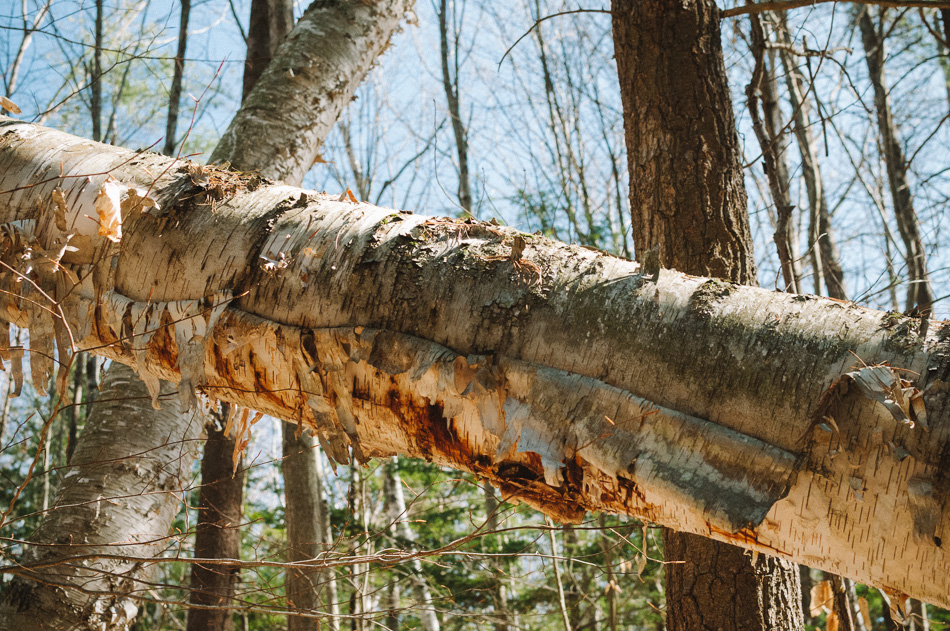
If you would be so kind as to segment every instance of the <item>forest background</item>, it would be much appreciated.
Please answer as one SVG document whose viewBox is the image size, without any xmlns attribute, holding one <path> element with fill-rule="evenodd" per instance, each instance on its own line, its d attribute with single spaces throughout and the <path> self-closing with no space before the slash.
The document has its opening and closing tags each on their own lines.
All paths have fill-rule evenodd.
<svg viewBox="0 0 950 631">
<path fill-rule="evenodd" d="M 722 38 L 741 138 L 760 285 L 826 295 L 903 313 L 922 306 L 913 288 L 928 286 L 935 318 L 947 318 L 950 271 L 943 218 L 950 204 L 950 69 L 947 10 L 867 9 L 886 50 L 884 75 L 869 74 L 859 8 L 832 3 L 761 17 L 771 46 L 756 49 L 748 15 L 725 18 Z M 395 37 L 330 136 L 304 186 L 431 215 L 470 215 L 632 257 L 621 110 L 609 15 L 558 2 L 459 2 L 417 3 L 416 20 Z M 350 561 L 322 575 L 322 598 L 335 600 L 341 626 L 411 628 L 424 624 L 420 610 L 433 609 L 444 628 L 512 627 L 538 629 L 663 628 L 662 552 L 653 528 L 625 518 L 598 516 L 580 526 L 557 526 L 526 508 L 504 503 L 476 479 L 415 461 L 402 460 L 331 469 L 322 461 L 330 553 Z M 249 2 L 191 2 L 178 124 L 173 139 L 166 133 L 182 5 L 176 2 L 83 2 L 23 0 L 0 11 L 0 59 L 5 93 L 22 111 L 19 117 L 85 136 L 128 147 L 152 147 L 200 160 L 213 148 L 240 102 Z M 285 523 L 278 422 L 267 418 L 256 426 L 240 474 L 246 489 L 241 528 L 242 568 L 233 603 L 235 623 L 251 629 L 283 625 L 283 569 L 253 563 L 284 559 Z M 39 429 L 58 400 L 31 392 L 22 399 L 4 399 L 0 428 L 3 504 L 30 477 L 2 540 L 6 558 L 18 557 L 42 515 L 55 508 L 55 493 L 88 407 L 78 406 L 58 414 L 44 444 L 36 445 Z M 140 629 L 175 629 L 185 625 L 189 566 L 169 564 L 141 599 Z M 467 542 L 418 566 L 387 563 L 386 551 L 396 548 L 434 550 L 469 536 Z M 878 591 L 858 586 L 872 628 L 895 624 L 885 599 Z M 195 515 L 193 509 L 181 511 L 167 555 L 190 552 Z M 950 614 L 918 605 L 906 624 L 946 626 Z M 103 366 L 89 356 L 72 382 L 88 395 Z M 889 132 L 881 123 L 875 83 L 884 80 L 891 113 Z M 893 192 L 895 159 L 905 173 L 910 209 Z M 923 258 L 904 237 L 909 212 L 918 226 Z M 756 55 L 772 89 L 746 89 L 756 71 Z M 793 255 L 784 270 L 773 238 L 777 230 Z M 182 506 L 195 507 L 200 478 L 196 469 Z M 819 601 L 808 624 L 827 624 Z M 405 577 L 422 573 L 429 596 Z M 44 450 L 40 468 L 28 474 L 35 450 Z M 806 584 L 821 586 L 822 575 L 805 571 Z M 832 258 L 839 260 L 843 282 L 836 282 Z M 886 134 L 891 133 L 902 155 L 895 156 Z M 764 171 L 763 153 L 779 166 Z M 97 43 L 96 12 L 104 25 Z"/>
</svg>

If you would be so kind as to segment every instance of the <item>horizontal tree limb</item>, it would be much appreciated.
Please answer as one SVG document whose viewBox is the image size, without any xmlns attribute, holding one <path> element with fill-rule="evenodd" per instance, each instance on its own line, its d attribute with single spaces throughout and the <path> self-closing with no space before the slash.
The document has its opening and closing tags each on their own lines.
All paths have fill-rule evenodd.
<svg viewBox="0 0 950 631">
<path fill-rule="evenodd" d="M 339 463 L 401 453 L 472 472 L 501 488 L 506 499 L 525 502 L 560 520 L 577 521 L 590 509 L 618 512 L 790 559 L 946 606 L 950 605 L 950 564 L 942 546 L 947 531 L 950 326 L 826 299 L 777 293 L 663 270 L 651 275 L 624 259 L 482 222 L 420 216 L 268 182 L 251 174 L 234 173 L 100 144 L 4 118 L 0 123 L 0 221 L 3 225 L 0 313 L 8 322 L 30 329 L 31 373 L 40 385 L 54 373 L 53 347 L 88 349 L 132 365 L 154 393 L 161 378 L 179 382 L 184 404 L 193 405 L 195 392 L 314 427 L 327 454 Z M 239 411 L 231 425 L 246 436 L 255 417 Z"/>
</svg>

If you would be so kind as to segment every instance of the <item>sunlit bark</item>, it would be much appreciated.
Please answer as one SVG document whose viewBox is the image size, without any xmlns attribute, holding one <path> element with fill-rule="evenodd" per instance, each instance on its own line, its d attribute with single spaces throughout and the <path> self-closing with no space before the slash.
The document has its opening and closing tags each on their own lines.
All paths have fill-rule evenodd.
<svg viewBox="0 0 950 631">
<path fill-rule="evenodd" d="M 177 539 L 167 536 L 184 498 L 204 424 L 203 416 L 195 412 L 182 418 L 172 387 L 166 387 L 161 411 L 154 411 L 147 426 L 135 427 L 127 409 L 148 394 L 142 382 L 125 365 L 109 371 L 75 453 L 64 473 L 62 487 L 51 509 L 58 518 L 44 520 L 20 566 L 5 568 L 16 577 L 6 585 L 0 605 L 0 629 L 11 631 L 57 629 L 91 629 L 126 630 L 134 622 L 143 585 L 154 577 L 154 567 L 114 555 L 156 556 L 179 545 Z M 116 417 L 130 420 L 116 423 Z"/>
<path fill-rule="evenodd" d="M 812 565 L 872 584 L 891 586 L 927 601 L 948 605 L 950 566 L 945 552 L 948 433 L 947 389 L 950 342 L 946 326 L 815 298 L 777 293 L 664 271 L 647 276 L 632 262 L 488 224 L 422 217 L 346 200 L 96 143 L 5 118 L 0 125 L 0 221 L 6 222 L 2 306 L 4 317 L 30 329 L 35 378 L 44 378 L 53 338 L 134 364 L 143 377 L 177 380 L 184 404 L 194 404 L 193 390 L 314 427 L 328 455 L 340 461 L 403 453 L 472 471 L 500 486 L 505 497 L 526 502 L 561 520 L 576 520 L 591 508 L 616 511 Z M 890 395 L 916 407 L 916 423 L 905 420 L 900 406 L 871 398 L 894 381 L 896 371 L 919 387 Z M 98 236 L 108 197 L 125 198 L 121 235 Z M 50 264 L 64 236 L 61 225 L 76 232 L 58 267 Z M 885 363 L 893 367 L 853 373 L 855 367 Z M 65 210 L 59 213 L 54 189 L 62 188 Z M 53 308 L 32 282 L 57 301 Z"/>
</svg>

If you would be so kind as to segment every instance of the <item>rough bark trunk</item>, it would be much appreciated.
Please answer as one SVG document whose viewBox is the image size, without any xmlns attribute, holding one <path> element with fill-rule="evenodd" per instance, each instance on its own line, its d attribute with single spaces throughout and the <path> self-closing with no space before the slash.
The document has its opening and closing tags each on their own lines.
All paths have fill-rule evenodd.
<svg viewBox="0 0 950 631">
<path fill-rule="evenodd" d="M 196 386 L 212 396 L 314 427 L 328 454 L 340 461 L 401 453 L 468 470 L 500 486 L 503 493 L 562 520 L 578 520 L 586 510 L 606 509 L 778 555 L 873 584 L 891 586 L 932 603 L 949 604 L 950 562 L 941 545 L 950 523 L 946 453 L 950 453 L 950 339 L 946 325 L 873 310 L 812 297 L 788 295 L 660 270 L 646 275 L 636 263 L 485 223 L 422 217 L 280 185 L 267 185 L 249 174 L 230 173 L 99 144 L 11 119 L 0 119 L 0 222 L 6 223 L 0 314 L 28 328 L 39 383 L 57 331 L 50 312 L 17 295 L 40 296 L 21 276 L 38 283 L 57 302 L 78 346 L 137 365 L 140 374 L 178 380 L 180 395 L 191 404 Z M 95 203 L 132 185 L 159 205 L 142 209 L 140 194 L 128 191 L 119 245 L 99 233 Z M 58 268 L 22 260 L 24 238 L 33 233 L 32 257 L 58 252 L 54 189 L 63 188 L 65 221 L 77 231 Z"/>
<path fill-rule="evenodd" d="M 889 187 L 897 225 L 905 248 L 904 256 L 907 266 L 908 286 L 905 309 L 910 310 L 917 309 L 922 313 L 931 314 L 933 298 L 926 262 L 926 254 L 907 176 L 908 166 L 892 115 L 884 68 L 885 54 L 884 36 L 872 16 L 873 7 L 858 7 L 858 24 L 861 34 L 870 81 L 873 88 L 881 154 L 886 166 Z"/>
<path fill-rule="evenodd" d="M 223 431 L 228 406 L 224 406 L 221 416 L 208 424 L 208 439 L 205 445 L 201 468 L 202 485 L 199 494 L 199 512 L 196 529 L 194 554 L 196 558 L 221 560 L 228 559 L 239 560 L 244 484 L 242 463 L 235 469 L 233 465 L 234 443 Z M 187 631 L 204 631 L 209 629 L 229 631 L 233 628 L 232 606 L 233 590 L 239 578 L 240 564 L 215 563 L 211 564 L 194 563 L 192 567 L 189 603 L 198 606 L 188 610 Z"/>
<path fill-rule="evenodd" d="M 202 415 L 193 411 L 184 424 L 171 384 L 163 386 L 162 409 L 151 414 L 147 424 L 138 425 L 128 413 L 138 398 L 149 398 L 145 385 L 128 367 L 120 365 L 109 372 L 71 460 L 63 476 L 64 483 L 54 503 L 54 510 L 44 519 L 20 567 L 4 569 L 16 576 L 5 586 L 0 607 L 0 629 L 12 631 L 58 629 L 121 631 L 130 627 L 137 611 L 139 595 L 158 567 L 133 558 L 156 557 L 177 547 L 178 541 L 167 534 L 182 502 L 204 426 Z M 118 547 L 115 542 L 132 542 Z"/>
<path fill-rule="evenodd" d="M 740 154 L 721 51 L 717 9 L 706 0 L 691 0 L 681 3 L 664 0 L 633 2 L 615 0 L 612 6 L 615 47 L 624 111 L 625 133 L 631 188 L 632 231 L 638 262 L 654 245 L 660 248 L 660 261 L 671 266 L 673 261 L 696 274 L 731 279 L 741 283 L 755 283 L 756 275 L 754 260 L 746 245 L 750 238 L 748 222 L 736 222 L 736 208 L 746 209 L 746 196 L 739 160 Z"/>
<path fill-rule="evenodd" d="M 804 625 L 801 613 L 797 615 L 797 626 L 789 623 L 796 618 L 788 612 L 799 612 L 801 607 L 801 594 L 798 580 L 787 580 L 787 568 L 778 566 L 779 560 L 764 555 L 760 556 L 757 563 L 751 563 L 747 552 L 734 546 L 718 544 L 696 536 L 669 536 L 676 533 L 666 530 L 664 541 L 665 561 L 686 560 L 683 571 L 673 571 L 667 565 L 667 629 L 802 629 Z M 755 567 L 755 572 L 749 572 L 750 565 Z"/>
<path fill-rule="evenodd" d="M 745 284 L 756 284 L 756 278 L 738 141 L 722 56 L 717 7 L 712 1 L 698 0 L 684 2 L 615 0 L 612 5 L 615 48 L 623 104 L 635 246 L 638 256 L 649 268 L 664 264 L 691 274 L 716 276 Z M 752 559 L 740 549 L 689 534 L 665 531 L 667 627 L 673 631 L 716 629 L 752 630 L 803 629 L 798 569 L 787 561 L 765 557 Z M 777 244 L 786 246 L 782 259 L 787 281 L 797 285 L 788 247 L 788 207 L 779 209 Z M 785 204 L 775 159 L 768 163 L 777 205 Z M 768 131 L 760 124 L 760 141 L 770 158 L 774 158 Z M 763 69 L 759 67 L 750 87 L 750 101 L 758 91 Z M 764 49 L 762 28 L 752 38 Z M 652 252 L 659 260 L 645 261 L 644 252 Z"/>
</svg>

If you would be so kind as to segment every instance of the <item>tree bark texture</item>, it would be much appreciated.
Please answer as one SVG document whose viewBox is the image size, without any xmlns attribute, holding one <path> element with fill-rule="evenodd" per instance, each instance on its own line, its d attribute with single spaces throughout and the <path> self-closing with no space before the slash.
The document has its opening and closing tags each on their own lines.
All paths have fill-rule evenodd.
<svg viewBox="0 0 950 631">
<path fill-rule="evenodd" d="M 354 2 L 347 0 L 316 0 L 310 5 L 277 53 L 278 63 L 269 65 L 253 88 L 212 154 L 211 162 L 229 162 L 236 170 L 253 171 L 274 179 L 299 183 L 318 157 L 323 141 L 375 60 L 388 46 L 390 37 L 411 6 L 410 0 L 373 0 L 369 2 Z"/>
<path fill-rule="evenodd" d="M 762 554 L 754 564 L 755 572 L 751 573 L 746 569 L 750 564 L 747 551 L 731 545 L 724 545 L 696 536 L 668 536 L 678 534 L 667 530 L 664 539 L 664 555 L 667 562 L 703 560 L 684 571 L 671 571 L 671 566 L 667 566 L 667 628 L 712 631 L 719 629 L 774 629 L 805 628 L 801 608 L 799 579 L 788 580 L 786 568 L 778 566 L 777 559 Z M 679 595 L 676 603 L 670 602 L 672 592 Z M 790 617 L 796 626 L 790 624 Z"/>
<path fill-rule="evenodd" d="M 283 458 L 281 463 L 286 509 L 287 563 L 303 563 L 317 558 L 328 549 L 323 530 L 322 491 L 316 462 L 315 441 L 306 430 L 297 436 L 297 428 L 286 422 L 282 426 L 282 448 Z M 322 577 L 328 570 L 321 572 L 319 568 L 304 566 L 287 570 L 285 590 L 288 609 L 313 613 L 320 608 L 319 594 L 322 584 Z M 302 631 L 319 628 L 319 618 L 288 616 L 288 631 Z"/>
<path fill-rule="evenodd" d="M 14 631 L 28 629 L 125 630 L 135 621 L 140 595 L 154 574 L 152 565 L 123 557 L 154 557 L 177 550 L 178 540 L 167 535 L 183 501 L 204 427 L 203 415 L 194 410 L 182 424 L 178 401 L 170 384 L 162 385 L 162 410 L 152 413 L 147 424 L 136 423 L 126 409 L 149 394 L 143 382 L 128 367 L 120 365 L 109 371 L 63 479 L 63 484 L 48 516 L 44 519 L 24 559 L 18 567 L 4 570 L 16 577 L 6 585 L 0 603 L 0 629 Z"/>
<path fill-rule="evenodd" d="M 722 56 L 717 7 L 706 0 L 633 2 L 617 0 L 612 4 L 615 46 L 623 105 L 635 247 L 641 261 L 645 252 L 653 252 L 660 260 L 647 263 L 653 270 L 659 262 L 694 275 L 710 274 L 745 284 L 757 284 L 738 141 Z M 757 561 L 736 548 L 689 534 L 665 531 L 667 627 L 673 631 L 716 629 L 752 630 L 802 629 L 798 569 L 786 561 L 763 557 Z M 759 121 L 757 99 L 764 76 L 764 60 L 760 54 L 749 92 L 750 105 L 779 209 L 776 239 L 788 283 L 798 286 L 787 231 L 790 209 L 780 183 L 781 149 L 769 146 L 776 125 Z M 764 53 L 764 35 L 760 26 L 753 33 L 753 47 Z M 652 62 L 666 64 L 652 69 Z M 770 114 L 766 98 L 765 115 Z"/>
<path fill-rule="evenodd" d="M 176 380 L 185 408 L 194 405 L 194 390 L 315 428 L 324 450 L 339 462 L 402 453 L 474 472 L 501 487 L 504 497 L 528 503 L 561 520 L 580 520 L 587 509 L 619 512 L 804 563 L 946 606 L 950 589 L 950 564 L 941 544 L 947 533 L 948 395 L 950 340 L 945 324 L 884 313 L 813 297 L 788 295 L 670 272 L 643 274 L 636 263 L 489 224 L 419 216 L 262 181 L 258 178 L 108 146 L 10 119 L 0 119 L 0 222 L 5 223 L 2 317 L 29 329 L 34 382 L 44 381 L 55 337 L 68 349 L 70 331 L 77 346 L 132 364 L 152 388 L 157 378 Z M 99 235 L 109 207 L 111 198 L 122 212 L 122 234 Z M 27 277 L 57 301 L 56 319 L 34 299 L 41 296 Z M 76 232 L 57 267 L 63 224 Z M 45 264 L 22 259 L 26 247 Z"/>
<path fill-rule="evenodd" d="M 615 0 L 612 5 L 615 49 L 624 113 L 624 126 L 631 186 L 632 233 L 639 262 L 646 251 L 658 245 L 662 264 L 699 274 L 747 283 L 756 281 L 754 258 L 744 245 L 751 238 L 747 221 L 736 222 L 736 208 L 746 212 L 746 196 L 739 159 L 740 153 L 721 49 L 718 8 L 707 0 L 645 0 L 639 1 Z"/>
<path fill-rule="evenodd" d="M 199 493 L 199 513 L 196 527 L 194 556 L 203 559 L 239 559 L 244 487 L 243 467 L 233 467 L 235 440 L 225 435 L 222 418 L 208 423 L 208 435 L 201 464 L 202 484 Z M 196 563 L 192 565 L 189 604 L 198 606 L 188 610 L 187 631 L 202 631 L 206 630 L 229 631 L 233 628 L 232 616 L 233 592 L 239 577 L 240 565 L 222 563 L 206 564 Z"/>
</svg>

